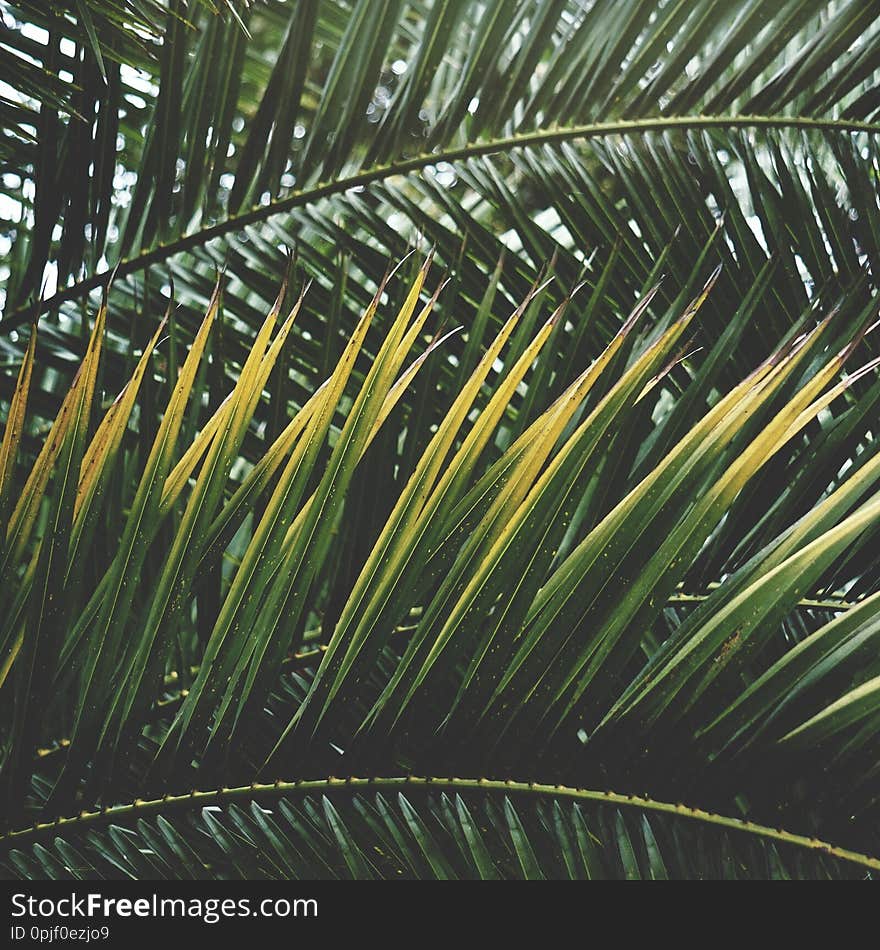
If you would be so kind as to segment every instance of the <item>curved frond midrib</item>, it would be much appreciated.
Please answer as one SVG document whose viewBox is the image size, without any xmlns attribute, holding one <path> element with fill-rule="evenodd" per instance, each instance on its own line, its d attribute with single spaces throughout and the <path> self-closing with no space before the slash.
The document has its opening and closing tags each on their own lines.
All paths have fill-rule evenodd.
<svg viewBox="0 0 880 950">
<path fill-rule="evenodd" d="M 123 278 L 168 260 L 178 254 L 194 250 L 218 238 L 345 191 L 417 172 L 429 165 L 441 162 L 450 163 L 542 145 L 628 134 L 645 134 L 658 131 L 727 128 L 793 129 L 830 132 L 880 134 L 880 123 L 838 119 L 775 115 L 718 115 L 714 116 L 665 116 L 554 127 L 529 133 L 485 140 L 450 149 L 422 154 L 390 163 L 371 167 L 349 176 L 319 183 L 243 213 L 231 216 L 215 224 L 153 248 L 61 290 L 37 304 L 19 306 L 0 320 L 0 331 L 10 331 L 70 300 L 75 300 L 106 284 L 113 278 Z"/>
<path fill-rule="evenodd" d="M 396 776 L 366 778 L 352 777 L 258 783 L 240 787 L 191 792 L 183 795 L 168 795 L 152 800 L 140 800 L 70 817 L 63 817 L 0 835 L 0 846 L 19 847 L 46 836 L 55 836 L 71 830 L 87 829 L 128 818 L 139 819 L 173 810 L 185 810 L 242 801 L 266 801 L 292 795 L 357 793 L 367 791 L 403 791 L 492 792 L 521 797 L 546 797 L 578 802 L 601 803 L 674 816 L 810 850 L 873 870 L 880 870 L 880 858 L 850 850 L 819 839 L 685 805 L 659 801 L 647 797 L 613 792 L 508 780 Z"/>
</svg>

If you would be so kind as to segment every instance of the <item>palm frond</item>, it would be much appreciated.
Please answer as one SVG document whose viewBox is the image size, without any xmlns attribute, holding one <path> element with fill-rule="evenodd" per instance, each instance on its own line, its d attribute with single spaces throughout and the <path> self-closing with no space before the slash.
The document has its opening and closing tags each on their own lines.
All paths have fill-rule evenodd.
<svg viewBox="0 0 880 950">
<path fill-rule="evenodd" d="M 497 879 L 650 880 L 715 878 L 732 879 L 856 879 L 874 876 L 880 868 L 877 860 L 810 838 L 690 808 L 610 793 L 511 782 L 409 777 L 312 781 L 234 788 L 149 801 L 38 826 L 2 840 L 7 872 L 30 879 L 93 880 L 122 877 L 136 879 Z"/>
<path fill-rule="evenodd" d="M 304 0 L 296 4 L 78 0 L 71 4 L 7 4 L 2 70 L 0 397 L 8 406 L 0 456 L 0 775 L 9 829 L 1 847 L 6 871 L 27 876 L 832 877 L 876 873 L 880 694 L 876 647 L 880 577 L 877 415 L 879 4 L 840 0 L 645 3 L 641 0 Z M 409 775 L 475 775 L 475 780 L 404 780 Z"/>
</svg>

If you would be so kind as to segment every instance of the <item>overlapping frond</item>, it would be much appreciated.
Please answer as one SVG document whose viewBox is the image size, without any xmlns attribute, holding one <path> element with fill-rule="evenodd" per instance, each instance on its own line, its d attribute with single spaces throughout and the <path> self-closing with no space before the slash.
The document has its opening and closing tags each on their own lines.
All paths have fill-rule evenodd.
<svg viewBox="0 0 880 950">
<path fill-rule="evenodd" d="M 640 0 L 305 0 L 290 4 L 84 1 L 69 5 L 6 4 L 3 59 L 1 396 L 7 421 L 0 451 L 0 778 L 8 824 L 0 849 L 5 872 L 28 876 L 827 877 L 875 875 L 877 840 L 880 589 L 877 330 L 880 6 L 858 0 L 644 2 Z M 475 778 L 406 782 L 406 774 Z M 326 775 L 383 777 L 339 783 Z"/>
</svg>

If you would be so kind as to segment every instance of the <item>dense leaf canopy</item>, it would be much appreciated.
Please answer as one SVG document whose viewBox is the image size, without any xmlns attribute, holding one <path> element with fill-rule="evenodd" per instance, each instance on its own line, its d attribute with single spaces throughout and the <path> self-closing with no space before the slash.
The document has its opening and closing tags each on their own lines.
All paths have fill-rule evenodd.
<svg viewBox="0 0 880 950">
<path fill-rule="evenodd" d="M 876 877 L 880 718 L 880 391 L 875 330 L 880 259 L 880 2 L 857 0 L 182 0 L 2 1 L 0 184 L 0 401 L 6 421 L 0 457 L 0 785 L 7 825 L 0 834 L 0 865 L 13 877 Z"/>
</svg>

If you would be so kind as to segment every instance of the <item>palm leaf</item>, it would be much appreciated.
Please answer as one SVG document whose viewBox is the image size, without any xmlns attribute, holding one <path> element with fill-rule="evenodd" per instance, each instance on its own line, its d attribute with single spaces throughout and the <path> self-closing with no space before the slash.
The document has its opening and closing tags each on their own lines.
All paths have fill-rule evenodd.
<svg viewBox="0 0 880 950">
<path fill-rule="evenodd" d="M 3 862 L 9 874 L 30 879 L 100 880 L 109 877 L 168 879 L 324 879 L 381 877 L 399 879 L 538 879 L 779 878 L 856 879 L 877 874 L 878 861 L 818 840 L 686 807 L 611 793 L 509 782 L 410 777 L 311 781 L 235 788 L 150 801 L 37 826 L 3 840 Z"/>
<path fill-rule="evenodd" d="M 501 0 L 335 0 L 286 4 L 78 1 L 67 6 L 20 3 L 7 14 L 0 188 L 4 436 L 0 454 L 0 749 L 10 824 L 1 859 L 10 875 L 61 877 L 838 877 L 876 872 L 877 738 L 878 503 L 876 297 L 879 248 L 877 9 L 855 0 L 688 2 Z M 492 781 L 395 779 L 407 774 L 492 776 Z M 314 781 L 326 773 L 390 777 Z"/>
</svg>

